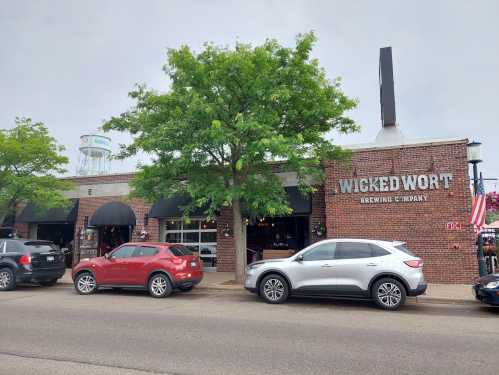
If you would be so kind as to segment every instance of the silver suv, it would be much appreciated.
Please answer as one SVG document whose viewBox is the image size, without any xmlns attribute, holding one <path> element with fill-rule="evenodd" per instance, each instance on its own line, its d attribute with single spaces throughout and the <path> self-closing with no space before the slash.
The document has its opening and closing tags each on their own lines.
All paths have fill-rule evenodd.
<svg viewBox="0 0 499 375">
<path fill-rule="evenodd" d="M 267 303 L 282 303 L 291 295 L 326 296 L 371 299 L 380 307 L 387 310 L 395 310 L 404 304 L 407 296 L 416 296 L 424 293 L 427 286 L 422 273 L 423 262 L 408 249 L 403 242 L 392 242 L 373 240 L 351 239 L 330 239 L 315 243 L 289 258 L 258 261 L 248 265 L 246 269 L 245 288 L 250 291 L 256 293 Z"/>
</svg>

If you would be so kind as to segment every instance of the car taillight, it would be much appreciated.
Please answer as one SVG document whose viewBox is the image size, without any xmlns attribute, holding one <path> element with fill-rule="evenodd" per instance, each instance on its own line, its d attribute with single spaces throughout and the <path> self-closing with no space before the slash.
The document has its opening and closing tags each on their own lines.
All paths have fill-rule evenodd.
<svg viewBox="0 0 499 375">
<path fill-rule="evenodd" d="M 423 267 L 423 261 L 421 260 L 410 260 L 408 261 L 404 261 L 405 264 L 412 268 L 419 268 Z"/>
<path fill-rule="evenodd" d="M 27 265 L 31 264 L 31 258 L 30 256 L 22 255 L 19 259 L 19 264 L 22 265 Z"/>
</svg>

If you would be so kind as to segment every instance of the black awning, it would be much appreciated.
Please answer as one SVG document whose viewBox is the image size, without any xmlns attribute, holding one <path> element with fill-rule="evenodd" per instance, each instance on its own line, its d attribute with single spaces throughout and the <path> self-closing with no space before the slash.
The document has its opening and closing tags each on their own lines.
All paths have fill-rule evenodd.
<svg viewBox="0 0 499 375">
<path fill-rule="evenodd" d="M 292 215 L 301 215 L 310 214 L 312 210 L 311 199 L 310 194 L 304 195 L 300 192 L 296 186 L 288 187 L 285 188 L 287 196 L 288 201 L 293 211 Z"/>
<path fill-rule="evenodd" d="M 3 222 L 0 222 L 0 229 L 9 229 L 13 227 L 15 223 L 15 214 L 9 214 L 4 218 Z"/>
<path fill-rule="evenodd" d="M 33 203 L 28 203 L 21 213 L 17 218 L 16 222 L 27 223 L 73 223 L 76 221 L 78 209 L 78 199 L 70 199 L 69 205 L 65 207 L 58 207 L 45 210 L 40 210 Z"/>
<path fill-rule="evenodd" d="M 191 203 L 191 198 L 184 196 L 178 196 L 176 197 L 161 199 L 155 202 L 151 208 L 149 212 L 149 217 L 156 218 L 179 217 L 183 216 L 183 211 L 181 207 L 185 206 Z M 203 208 L 198 208 L 191 212 L 189 216 L 203 216 L 205 209 Z"/>
<path fill-rule="evenodd" d="M 131 207 L 121 202 L 114 202 L 106 203 L 98 208 L 90 219 L 89 224 L 91 226 L 106 226 L 117 225 L 115 226 L 123 225 L 132 226 L 136 225 L 136 217 Z"/>
<path fill-rule="evenodd" d="M 188 205 L 191 201 L 189 197 L 182 196 L 172 197 L 174 198 L 161 199 L 154 203 L 149 212 L 149 217 L 154 218 L 181 217 L 183 214 L 182 206 Z M 305 196 L 295 187 L 285 187 L 287 198 L 294 215 L 307 215 L 311 213 L 311 200 L 310 195 Z M 199 208 L 190 214 L 190 216 L 203 216 L 205 209 L 203 208 Z"/>
</svg>

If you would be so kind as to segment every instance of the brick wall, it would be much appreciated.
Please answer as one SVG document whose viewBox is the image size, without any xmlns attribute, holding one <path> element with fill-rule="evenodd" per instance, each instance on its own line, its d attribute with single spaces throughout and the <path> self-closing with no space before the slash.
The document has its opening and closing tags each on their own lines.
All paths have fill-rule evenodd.
<svg viewBox="0 0 499 375">
<path fill-rule="evenodd" d="M 64 179 L 72 182 L 77 185 L 88 185 L 106 183 L 113 183 L 128 182 L 134 177 L 135 173 L 131 172 L 132 173 L 125 173 L 104 175 L 90 176 L 73 176 L 65 178 Z"/>
<path fill-rule="evenodd" d="M 226 224 L 231 228 L 233 228 L 233 219 L 232 210 L 229 208 L 224 208 L 220 211 L 220 215 L 217 218 L 217 271 L 224 272 L 235 272 L 235 244 L 233 236 L 225 237 L 223 231 Z"/>
<path fill-rule="evenodd" d="M 326 221 L 325 199 L 324 194 L 324 188 L 321 186 L 319 186 L 317 191 L 313 194 L 311 199 L 312 205 L 312 209 L 309 220 L 309 233 L 310 243 L 313 243 L 323 239 L 325 239 L 325 235 L 318 237 L 313 231 L 314 226 L 320 223 L 325 225 Z"/>
<path fill-rule="evenodd" d="M 471 204 L 466 153 L 466 141 L 452 143 L 387 149 L 376 149 L 355 151 L 351 165 L 330 162 L 326 164 L 325 196 L 327 232 L 328 237 L 365 238 L 406 241 L 409 247 L 425 261 L 424 273 L 428 282 L 455 283 L 469 283 L 477 274 L 477 261 L 473 228 L 467 223 Z M 449 189 L 428 190 L 409 192 L 383 192 L 342 194 L 338 179 L 413 174 L 443 173 L 448 171 L 454 175 Z M 423 194 L 429 198 L 426 202 L 406 203 L 360 204 L 360 196 L 391 196 L 392 195 Z M 446 230 L 447 222 L 459 222 L 463 229 L 456 231 Z"/>
</svg>

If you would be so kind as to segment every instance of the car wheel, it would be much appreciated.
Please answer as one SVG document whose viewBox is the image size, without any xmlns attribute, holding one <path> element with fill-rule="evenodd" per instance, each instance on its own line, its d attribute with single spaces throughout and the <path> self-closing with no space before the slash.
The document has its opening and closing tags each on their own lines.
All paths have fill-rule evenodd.
<svg viewBox="0 0 499 375">
<path fill-rule="evenodd" d="M 56 277 L 55 279 L 47 280 L 48 281 L 43 281 L 39 282 L 40 285 L 45 286 L 52 286 L 56 284 L 58 280 Z"/>
<path fill-rule="evenodd" d="M 7 291 L 12 290 L 16 287 L 16 282 L 14 274 L 10 268 L 3 268 L 1 269 L 0 270 L 0 291 Z"/>
<path fill-rule="evenodd" d="M 93 274 L 89 272 L 82 272 L 84 273 L 79 274 L 74 282 L 76 291 L 80 294 L 83 295 L 87 295 L 95 293 L 97 289 L 97 284 L 95 278 Z"/>
<path fill-rule="evenodd" d="M 182 286 L 178 288 L 180 291 L 185 292 L 191 291 L 194 287 L 193 285 L 189 286 L 186 286 L 182 287 Z"/>
<path fill-rule="evenodd" d="M 383 309 L 388 310 L 396 310 L 400 308 L 405 302 L 406 298 L 406 291 L 403 285 L 398 281 L 394 279 L 390 278 L 384 278 L 375 282 L 373 286 L 371 291 L 373 299 L 377 306 Z"/>
<path fill-rule="evenodd" d="M 171 294 L 173 289 L 170 281 L 168 277 L 164 274 L 156 274 L 149 280 L 148 289 L 151 296 L 157 298 L 161 298 L 166 297 Z"/>
<path fill-rule="evenodd" d="M 289 295 L 289 288 L 287 283 L 285 279 L 281 276 L 276 274 L 266 276 L 261 282 L 260 285 L 260 295 L 266 303 L 277 304 L 282 303 L 286 301 Z"/>
</svg>

